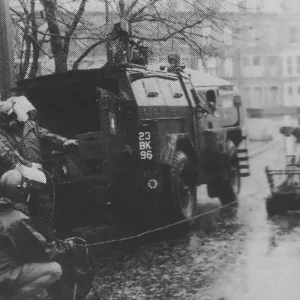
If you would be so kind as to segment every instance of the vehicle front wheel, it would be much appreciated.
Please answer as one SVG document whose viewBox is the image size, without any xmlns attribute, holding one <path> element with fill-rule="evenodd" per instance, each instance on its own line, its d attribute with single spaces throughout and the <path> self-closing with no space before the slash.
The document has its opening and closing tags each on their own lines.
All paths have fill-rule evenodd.
<svg viewBox="0 0 300 300">
<path fill-rule="evenodd" d="M 227 169 L 224 176 L 219 180 L 221 180 L 220 185 L 220 194 L 219 199 L 223 206 L 232 203 L 236 201 L 241 188 L 241 178 L 239 168 L 239 163 L 237 154 L 236 149 L 233 143 L 231 142 L 232 143 L 228 143 L 228 147 L 230 147 L 231 156 L 229 158 Z"/>
<path fill-rule="evenodd" d="M 173 214 L 176 218 L 176 220 L 190 220 L 186 222 L 189 226 L 193 226 L 195 222 L 195 219 L 191 219 L 194 215 L 195 210 L 197 201 L 196 196 L 196 172 L 190 159 L 181 151 L 177 151 L 174 156 L 173 161 L 171 167 L 171 198 L 173 210 Z"/>
</svg>

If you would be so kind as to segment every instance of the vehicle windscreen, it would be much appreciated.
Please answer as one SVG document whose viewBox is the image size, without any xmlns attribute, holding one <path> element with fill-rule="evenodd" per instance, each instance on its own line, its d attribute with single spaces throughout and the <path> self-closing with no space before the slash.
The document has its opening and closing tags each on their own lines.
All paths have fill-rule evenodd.
<svg viewBox="0 0 300 300">
<path fill-rule="evenodd" d="M 158 77 L 149 77 L 136 80 L 132 83 L 132 87 L 138 106 L 187 106 L 188 104 L 186 97 L 179 81 L 177 78 L 173 79 L 164 78 Z"/>
</svg>

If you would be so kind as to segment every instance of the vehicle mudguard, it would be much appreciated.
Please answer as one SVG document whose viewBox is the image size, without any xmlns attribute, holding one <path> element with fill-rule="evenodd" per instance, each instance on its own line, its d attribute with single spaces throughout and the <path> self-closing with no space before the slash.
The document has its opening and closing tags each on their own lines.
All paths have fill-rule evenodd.
<svg viewBox="0 0 300 300">
<path fill-rule="evenodd" d="M 205 174 L 210 178 L 215 177 L 222 176 L 224 169 L 227 165 L 229 160 L 236 154 L 237 148 L 239 144 L 239 141 L 230 139 L 234 136 L 229 134 L 233 131 L 231 131 L 227 128 L 218 128 L 214 129 L 205 129 L 205 147 L 203 165 Z"/>
<path fill-rule="evenodd" d="M 194 145 L 188 133 L 181 133 L 179 134 L 167 134 L 162 142 L 162 145 L 160 155 L 160 162 L 163 164 L 171 165 L 176 151 L 180 151 L 184 152 L 187 156 L 193 163 L 197 163 L 197 156 Z"/>
<path fill-rule="evenodd" d="M 223 128 L 218 128 L 214 129 L 206 129 L 204 130 L 205 142 L 205 154 L 222 154 L 226 152 L 226 150 L 227 130 Z"/>
</svg>

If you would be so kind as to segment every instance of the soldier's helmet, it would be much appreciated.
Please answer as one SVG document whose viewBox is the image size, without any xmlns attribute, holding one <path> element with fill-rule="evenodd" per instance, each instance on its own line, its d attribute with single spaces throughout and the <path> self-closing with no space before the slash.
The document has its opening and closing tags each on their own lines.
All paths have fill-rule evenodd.
<svg viewBox="0 0 300 300">
<path fill-rule="evenodd" d="M 4 173 L 0 179 L 0 196 L 9 199 L 16 208 L 22 211 L 28 215 L 28 207 L 27 205 L 29 197 L 29 192 L 28 183 L 27 183 L 19 170 L 13 169 L 15 170 L 10 170 Z"/>
<path fill-rule="evenodd" d="M 29 119 L 33 119 L 32 115 L 33 116 L 36 117 L 36 109 L 29 101 L 25 96 L 20 96 L 16 97 L 11 97 L 9 98 L 5 101 L 0 102 L 0 118 L 2 123 L 7 123 L 5 124 L 13 125 L 15 121 L 18 121 L 22 123 L 26 122 Z"/>
</svg>

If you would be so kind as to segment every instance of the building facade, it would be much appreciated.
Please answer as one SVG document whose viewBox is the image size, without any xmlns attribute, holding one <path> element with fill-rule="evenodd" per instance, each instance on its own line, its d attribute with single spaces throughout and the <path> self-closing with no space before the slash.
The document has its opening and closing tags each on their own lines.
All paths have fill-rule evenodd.
<svg viewBox="0 0 300 300">
<path fill-rule="evenodd" d="M 217 11 L 221 16 L 220 20 L 227 20 L 220 22 L 205 20 L 194 34 L 195 42 L 203 48 L 202 56 L 194 50 L 183 40 L 179 41 L 171 38 L 163 42 L 148 43 L 150 52 L 149 63 L 154 64 L 166 62 L 169 53 L 178 53 L 181 57 L 181 62 L 190 68 L 203 71 L 230 81 L 236 85 L 241 93 L 248 111 L 255 110 L 278 111 L 285 107 L 293 108 L 300 105 L 300 1 L 282 1 L 281 10 L 272 13 L 265 11 L 269 0 L 261 1 L 248 1 L 255 9 L 245 9 L 247 1 L 243 0 L 238 11 L 232 12 Z M 68 63 L 70 69 L 81 54 L 94 40 L 81 42 L 80 38 L 86 35 L 85 25 L 89 23 L 89 31 L 96 32 L 106 25 L 105 14 L 102 6 L 96 9 L 92 5 L 93 1 L 89 1 L 84 18 L 89 22 L 80 26 L 77 33 L 78 39 L 71 42 Z M 80 68 L 100 67 L 106 63 L 106 51 L 105 44 L 101 44 L 92 51 L 80 64 Z M 43 50 L 40 55 L 40 67 L 37 75 L 44 75 L 54 72 L 54 60 L 49 58 L 51 51 L 50 43 L 43 45 Z M 159 25 L 157 28 L 147 28 L 150 34 L 158 33 L 160 29 Z M 188 14 L 188 8 L 174 12 L 179 18 L 181 13 Z M 47 30 L 46 24 L 41 24 L 39 31 L 43 32 Z M 15 61 L 18 65 L 19 54 L 15 50 L 16 56 Z M 210 10 L 215 10 L 219 7 L 211 5 Z M 198 9 L 203 9 L 203 1 Z M 140 29 L 133 27 L 133 31 Z M 20 36 L 20 33 L 16 32 L 16 36 Z M 100 5 L 98 0 L 95 4 Z M 208 4 L 214 1 L 207 1 Z"/>
<path fill-rule="evenodd" d="M 224 52 L 224 56 L 216 66 L 215 73 L 219 76 L 231 81 L 236 84 L 243 96 L 248 111 L 263 110 L 267 113 L 278 112 L 288 108 L 293 109 L 300 106 L 300 20 L 299 16 L 300 10 L 300 1 L 296 2 L 291 2 L 290 10 L 286 1 L 283 9 L 281 13 L 268 13 L 259 10 L 253 13 L 247 13 L 238 18 L 239 22 L 238 29 L 233 34 L 232 45 Z"/>
</svg>

